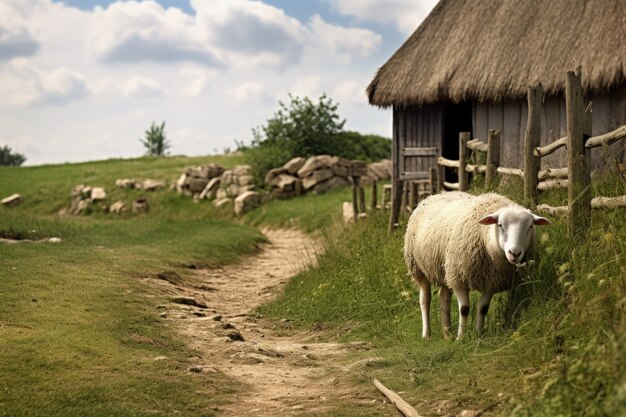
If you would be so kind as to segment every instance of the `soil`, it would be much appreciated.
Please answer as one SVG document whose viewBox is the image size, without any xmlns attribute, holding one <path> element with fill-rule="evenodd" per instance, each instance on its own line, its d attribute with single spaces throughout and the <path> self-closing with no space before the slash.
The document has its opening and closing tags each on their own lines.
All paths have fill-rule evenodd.
<svg viewBox="0 0 626 417">
<path fill-rule="evenodd" d="M 338 410 L 349 410 L 349 415 L 389 415 L 394 409 L 384 403 L 373 387 L 360 388 L 349 381 L 348 370 L 353 374 L 371 348 L 365 343 L 347 343 L 319 342 L 314 330 L 310 332 L 294 331 L 287 320 L 273 321 L 255 314 L 255 308 L 273 299 L 292 276 L 315 261 L 318 248 L 314 240 L 299 231 L 264 231 L 270 242 L 258 253 L 237 264 L 215 269 L 202 269 L 193 271 L 194 277 L 183 282 L 174 274 L 162 274 L 148 279 L 167 294 L 171 302 L 160 309 L 161 315 L 177 331 L 181 338 L 195 353 L 189 371 L 208 374 L 219 371 L 236 381 L 236 394 L 225 394 L 226 404 L 219 407 L 218 414 L 225 416 L 283 416 L 305 414 L 334 414 Z"/>
</svg>

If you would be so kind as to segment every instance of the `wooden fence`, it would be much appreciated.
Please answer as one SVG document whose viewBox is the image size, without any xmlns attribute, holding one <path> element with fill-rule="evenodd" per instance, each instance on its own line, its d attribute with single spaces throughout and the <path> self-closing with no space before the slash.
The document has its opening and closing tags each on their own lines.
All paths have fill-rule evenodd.
<svg viewBox="0 0 626 417">
<path fill-rule="evenodd" d="M 539 147 L 541 127 L 541 101 L 543 92 L 540 85 L 528 88 L 528 118 L 524 144 L 524 169 L 499 167 L 500 141 L 500 131 L 490 129 L 486 143 L 478 139 L 469 140 L 470 132 L 459 132 L 459 160 L 450 160 L 439 156 L 437 162 L 437 192 L 448 190 L 466 191 L 468 187 L 468 173 L 486 173 L 486 185 L 492 186 L 497 174 L 518 176 L 524 180 L 524 197 L 528 205 L 534 206 L 538 203 L 539 191 L 560 187 L 568 187 L 568 206 L 553 207 L 543 204 L 536 206 L 538 211 L 558 216 L 568 215 L 568 232 L 571 237 L 586 235 L 590 229 L 591 209 L 600 208 L 617 208 L 626 206 L 626 195 L 615 197 L 598 197 L 591 199 L 591 181 L 589 161 L 589 149 L 601 146 L 607 146 L 626 137 L 626 125 L 602 135 L 591 137 L 591 103 L 584 107 L 581 82 L 581 72 L 580 68 L 575 72 L 568 72 L 566 78 L 566 97 L 567 135 L 543 147 Z M 563 146 L 568 148 L 568 166 L 561 168 L 550 168 L 540 171 L 540 158 L 548 155 Z M 487 152 L 487 163 L 483 165 L 473 165 L 468 163 L 470 151 L 478 151 Z M 445 182 L 445 167 L 457 168 L 459 181 L 455 183 Z"/>
</svg>

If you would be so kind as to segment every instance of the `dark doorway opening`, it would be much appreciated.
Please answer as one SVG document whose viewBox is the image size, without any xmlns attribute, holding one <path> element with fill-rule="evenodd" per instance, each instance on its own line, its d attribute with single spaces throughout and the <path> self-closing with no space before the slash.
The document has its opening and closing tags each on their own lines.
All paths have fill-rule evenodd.
<svg viewBox="0 0 626 417">
<path fill-rule="evenodd" d="M 447 159 L 455 160 L 459 160 L 459 132 L 470 132 L 470 139 L 472 136 L 472 102 L 463 102 L 461 103 L 447 103 L 444 108 L 443 128 L 443 137 L 442 156 Z M 450 182 L 458 182 L 458 174 L 456 169 L 446 168 L 446 180 Z"/>
</svg>

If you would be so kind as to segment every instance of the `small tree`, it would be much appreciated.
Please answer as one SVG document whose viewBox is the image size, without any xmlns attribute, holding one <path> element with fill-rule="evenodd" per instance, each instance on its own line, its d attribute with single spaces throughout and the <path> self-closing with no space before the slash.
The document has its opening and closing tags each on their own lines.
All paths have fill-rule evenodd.
<svg viewBox="0 0 626 417">
<path fill-rule="evenodd" d="M 144 146 L 147 150 L 146 154 L 149 156 L 163 156 L 167 154 L 167 151 L 171 146 L 167 138 L 164 130 L 165 122 L 158 126 L 153 121 L 150 128 L 150 129 L 145 132 L 145 139 L 139 139 Z"/>
<path fill-rule="evenodd" d="M 16 152 L 12 152 L 11 148 L 7 146 L 2 146 L 4 147 L 0 147 L 0 166 L 20 166 L 27 159 L 24 155 Z"/>
</svg>

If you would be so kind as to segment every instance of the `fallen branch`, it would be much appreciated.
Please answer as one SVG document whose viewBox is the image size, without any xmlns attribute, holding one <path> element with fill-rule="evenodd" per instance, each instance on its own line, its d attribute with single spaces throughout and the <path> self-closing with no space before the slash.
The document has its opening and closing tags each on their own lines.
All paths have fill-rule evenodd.
<svg viewBox="0 0 626 417">
<path fill-rule="evenodd" d="M 387 397 L 405 417 L 421 417 L 417 410 L 401 398 L 398 394 L 391 390 L 387 388 L 381 383 L 376 379 L 374 379 L 373 382 L 377 389 Z"/>
<path fill-rule="evenodd" d="M 497 172 L 500 174 L 507 175 L 518 176 L 523 178 L 524 175 L 523 170 L 515 168 L 497 167 Z"/>
</svg>

